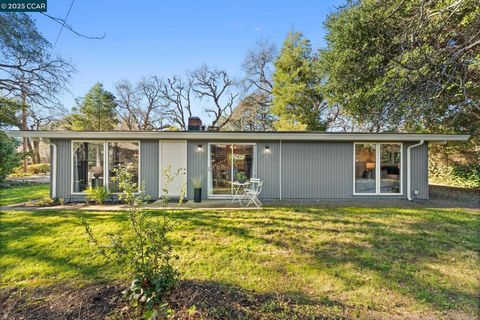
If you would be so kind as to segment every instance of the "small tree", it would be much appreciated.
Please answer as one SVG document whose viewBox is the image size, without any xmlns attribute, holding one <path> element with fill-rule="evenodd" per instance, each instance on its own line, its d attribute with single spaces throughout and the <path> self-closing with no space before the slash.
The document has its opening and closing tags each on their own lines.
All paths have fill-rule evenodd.
<svg viewBox="0 0 480 320">
<path fill-rule="evenodd" d="M 178 258 L 173 252 L 171 240 L 167 236 L 174 226 L 165 214 L 160 218 L 151 216 L 140 207 L 146 200 L 143 187 L 133 183 L 132 174 L 125 168 L 118 168 L 115 178 L 122 192 L 118 197 L 127 204 L 130 227 L 128 232 L 123 232 L 109 235 L 109 245 L 102 244 L 95 236 L 92 229 L 83 216 L 82 221 L 91 242 L 98 248 L 99 252 L 110 261 L 120 259 L 127 261 L 127 269 L 133 279 L 130 287 L 124 291 L 125 296 L 136 306 L 140 307 L 142 311 L 153 311 L 167 293 L 177 284 L 179 273 L 172 265 L 171 261 Z M 167 212 L 164 207 L 163 213 Z"/>
</svg>

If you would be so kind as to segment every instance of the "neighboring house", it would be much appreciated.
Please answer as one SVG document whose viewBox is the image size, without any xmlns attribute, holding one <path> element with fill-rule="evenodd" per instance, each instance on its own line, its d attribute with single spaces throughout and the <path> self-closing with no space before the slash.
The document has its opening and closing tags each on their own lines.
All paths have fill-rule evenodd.
<svg viewBox="0 0 480 320">
<path fill-rule="evenodd" d="M 237 173 L 242 172 L 249 177 L 256 177 L 264 180 L 264 186 L 260 199 L 362 199 L 367 198 L 382 199 L 395 198 L 428 199 L 428 144 L 468 140 L 468 135 L 356 133 L 284 132 L 222 132 L 200 131 L 136 132 L 114 131 L 107 132 L 59 131 L 9 131 L 11 137 L 27 136 L 51 143 L 52 175 L 51 197 L 64 198 L 66 202 L 83 201 L 87 187 L 106 185 L 112 193 L 119 192 L 113 179 L 115 167 L 126 166 L 144 187 L 151 199 L 158 199 L 162 194 L 164 175 L 162 171 L 170 165 L 172 172 L 181 169 L 180 175 L 173 180 L 169 187 L 169 196 L 179 196 L 182 185 L 187 184 L 187 199 L 193 199 L 193 188 L 190 181 L 193 177 L 202 176 L 202 195 L 204 199 L 229 198 L 232 194 L 232 182 L 236 180 Z"/>
</svg>

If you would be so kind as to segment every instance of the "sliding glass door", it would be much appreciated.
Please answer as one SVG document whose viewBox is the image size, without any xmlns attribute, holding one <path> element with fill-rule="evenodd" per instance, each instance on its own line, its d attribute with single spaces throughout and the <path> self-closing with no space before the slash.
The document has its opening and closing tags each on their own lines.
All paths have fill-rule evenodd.
<svg viewBox="0 0 480 320">
<path fill-rule="evenodd" d="M 233 193 L 233 182 L 240 180 L 249 179 L 254 177 L 254 170 L 255 144 L 209 144 L 209 196 L 231 196 Z"/>
</svg>

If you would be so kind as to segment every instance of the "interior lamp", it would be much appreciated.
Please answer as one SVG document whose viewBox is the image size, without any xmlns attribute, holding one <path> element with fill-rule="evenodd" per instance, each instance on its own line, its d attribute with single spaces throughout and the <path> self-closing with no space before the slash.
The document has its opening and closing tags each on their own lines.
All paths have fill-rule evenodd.
<svg viewBox="0 0 480 320">
<path fill-rule="evenodd" d="M 366 165 L 366 169 L 371 170 L 375 168 L 375 163 L 371 162 L 367 162 Z"/>
</svg>

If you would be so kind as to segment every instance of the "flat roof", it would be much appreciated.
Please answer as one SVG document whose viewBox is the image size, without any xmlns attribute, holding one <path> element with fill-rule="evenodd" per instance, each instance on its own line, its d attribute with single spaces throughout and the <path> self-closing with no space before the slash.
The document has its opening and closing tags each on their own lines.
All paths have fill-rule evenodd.
<svg viewBox="0 0 480 320">
<path fill-rule="evenodd" d="M 246 141 L 276 140 L 297 141 L 402 141 L 406 142 L 411 141 L 425 141 L 441 143 L 452 141 L 465 141 L 469 139 L 470 135 L 440 134 L 395 133 L 334 132 L 286 131 L 268 131 L 258 132 L 236 131 L 220 131 L 216 132 L 210 131 L 26 131 L 12 130 L 6 132 L 8 136 L 16 138 L 28 137 L 42 139 L 106 139 L 110 140 L 123 139 L 134 139 L 138 140 L 142 139 L 203 140 L 233 140 L 237 141 L 241 140 Z"/>
</svg>

